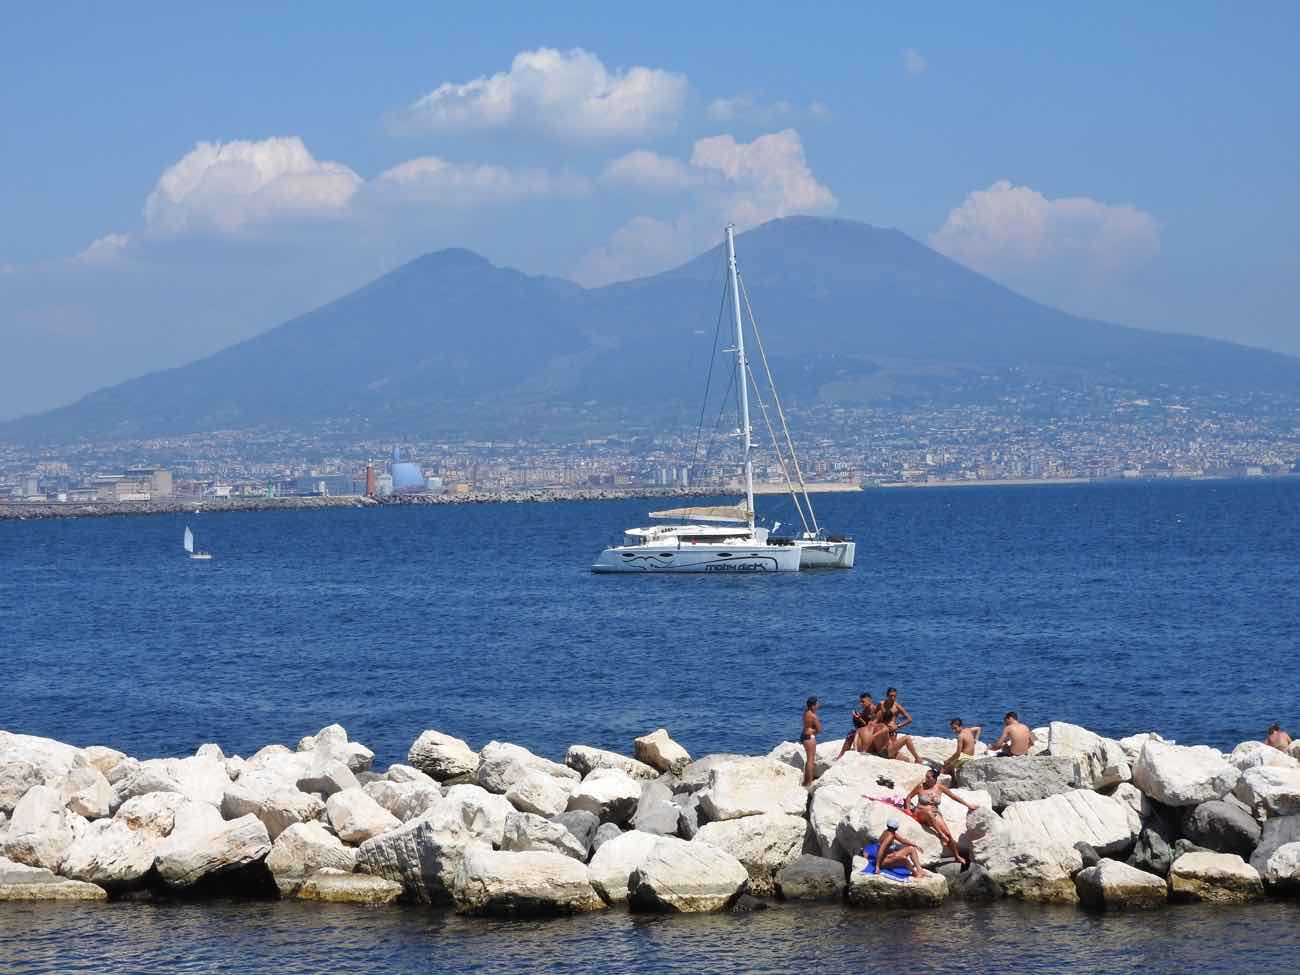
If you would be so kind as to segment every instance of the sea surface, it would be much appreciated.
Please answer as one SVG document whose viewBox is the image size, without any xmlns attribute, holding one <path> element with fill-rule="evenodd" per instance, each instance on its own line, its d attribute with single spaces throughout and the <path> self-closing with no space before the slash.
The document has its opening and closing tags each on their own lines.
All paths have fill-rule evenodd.
<svg viewBox="0 0 1300 975">
<path fill-rule="evenodd" d="M 920 734 L 944 734 L 951 715 L 996 731 L 1007 708 L 1034 726 L 1067 719 L 1113 737 L 1154 729 L 1171 739 L 1226 748 L 1263 734 L 1271 721 L 1300 728 L 1295 666 L 1300 648 L 1300 480 L 939 488 L 817 496 L 821 521 L 858 539 L 855 570 L 763 576 L 592 576 L 591 559 L 655 503 L 640 501 L 400 507 L 0 523 L 0 622 L 4 675 L 0 729 L 113 746 L 140 757 L 189 753 L 208 740 L 241 755 L 340 722 L 385 764 L 401 760 L 419 731 L 433 727 L 471 741 L 508 740 L 558 759 L 571 742 L 629 751 L 633 737 L 663 725 L 692 752 L 761 752 L 796 736 L 803 698 L 822 695 L 828 736 L 846 732 L 856 694 L 896 686 Z M 1176 909 L 1137 919 L 1007 905 L 882 918 L 826 907 L 703 919 L 606 916 L 542 924 L 469 921 L 421 909 L 366 911 L 294 904 L 154 905 L 121 903 L 103 907 L 0 907 L 0 971 L 688 971 L 904 968 L 968 971 L 1164 971 L 1292 968 L 1300 918 L 1294 904 L 1232 910 Z M 186 522 L 215 560 L 191 563 L 179 549 Z M 760 514 L 793 522 L 789 500 L 760 498 Z"/>
</svg>

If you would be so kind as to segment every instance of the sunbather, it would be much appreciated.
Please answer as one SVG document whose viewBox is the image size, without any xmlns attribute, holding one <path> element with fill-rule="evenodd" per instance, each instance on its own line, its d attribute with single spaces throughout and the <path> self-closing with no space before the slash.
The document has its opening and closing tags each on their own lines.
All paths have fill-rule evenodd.
<svg viewBox="0 0 1300 975">
<path fill-rule="evenodd" d="M 957 737 L 957 747 L 953 755 L 946 761 L 941 769 L 942 773 L 952 775 L 962 764 L 974 758 L 975 744 L 983 730 L 981 726 L 975 726 L 965 727 L 960 718 L 952 718 L 949 723 L 951 729 Z"/>
<path fill-rule="evenodd" d="M 902 823 L 896 818 L 890 818 L 886 824 L 886 829 L 876 845 L 872 872 L 878 874 L 884 869 L 909 869 L 911 877 L 920 877 L 928 873 L 921 867 L 920 848 L 897 835 Z"/>
<path fill-rule="evenodd" d="M 975 807 L 938 782 L 938 772 L 931 766 L 926 772 L 923 781 L 913 788 L 904 801 L 905 808 L 909 808 L 915 799 L 916 807 L 913 814 L 920 824 L 938 837 L 943 845 L 949 849 L 958 863 L 964 866 L 967 861 L 961 854 L 954 838 L 939 808 L 940 798 L 945 796 L 964 806 L 973 813 Z"/>
</svg>

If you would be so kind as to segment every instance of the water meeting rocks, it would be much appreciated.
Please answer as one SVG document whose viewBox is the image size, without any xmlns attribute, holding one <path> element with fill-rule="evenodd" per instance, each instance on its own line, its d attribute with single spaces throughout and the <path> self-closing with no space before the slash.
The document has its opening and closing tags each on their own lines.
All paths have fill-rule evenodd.
<svg viewBox="0 0 1300 975">
<path fill-rule="evenodd" d="M 1178 900 L 1231 904 L 1248 902 L 1263 896 L 1263 883 L 1259 872 L 1236 855 L 1207 852 L 1190 852 L 1178 857 L 1172 865 L 1168 879 L 1171 896 Z"/>
<path fill-rule="evenodd" d="M 310 875 L 292 887 L 292 895 L 295 899 L 337 903 L 376 905 L 392 903 L 403 895 L 403 887 L 399 884 L 380 877 L 346 872 L 332 868 L 324 868 Z"/>
<path fill-rule="evenodd" d="M 569 914 L 601 909 L 606 905 L 592 886 L 586 866 L 564 854 L 537 851 L 515 852 L 494 851 L 486 847 L 474 847 L 467 850 L 456 871 L 451 890 L 456 909 L 464 913 L 502 915 L 534 915 Z"/>
<path fill-rule="evenodd" d="M 751 893 L 761 896 L 773 895 L 776 873 L 801 855 L 807 829 L 807 821 L 801 816 L 782 814 L 761 814 L 730 820 L 710 822 L 701 827 L 691 842 L 696 844 L 707 843 L 729 853 L 741 862 L 748 873 Z"/>
<path fill-rule="evenodd" d="M 410 898 L 427 903 L 447 903 L 451 898 L 450 885 L 467 849 L 474 844 L 485 844 L 473 835 L 462 819 L 460 809 L 449 805 L 438 807 L 410 822 L 362 843 L 357 852 L 356 870 L 401 883 Z"/>
<path fill-rule="evenodd" d="M 700 913 L 724 910 L 747 888 L 748 874 L 743 865 L 731 854 L 705 843 L 688 842 L 675 837 L 659 837 L 631 876 L 629 882 L 629 905 L 636 910 L 671 913 Z"/>
<path fill-rule="evenodd" d="M 625 903 L 629 897 L 629 887 L 631 876 L 641 865 L 654 847 L 659 836 L 632 830 L 612 837 L 598 846 L 591 858 L 589 872 L 592 884 L 603 899 L 610 904 Z"/>
<path fill-rule="evenodd" d="M 940 873 L 928 872 L 920 876 L 903 879 L 867 871 L 867 861 L 859 855 L 853 859 L 848 879 L 847 894 L 849 903 L 861 907 L 882 909 L 897 908 L 926 908 L 940 906 L 948 895 L 948 882 Z"/>
<path fill-rule="evenodd" d="M 1084 905 L 1112 910 L 1155 907 L 1164 904 L 1169 896 L 1165 879 L 1112 859 L 1102 859 L 1098 864 L 1080 871 L 1075 880 L 1080 900 Z"/>
<path fill-rule="evenodd" d="M 215 823 L 197 824 L 192 829 L 177 825 L 167 839 L 160 844 L 155 865 L 160 878 L 172 887 L 187 888 L 210 876 L 217 876 L 259 863 L 271 852 L 271 843 L 265 826 L 252 814 L 232 821 L 221 821 L 219 815 Z"/>
<path fill-rule="evenodd" d="M 840 900 L 844 895 L 846 884 L 844 865 L 838 861 L 810 854 L 802 854 L 777 871 L 774 879 L 776 894 L 785 900 Z"/>
</svg>

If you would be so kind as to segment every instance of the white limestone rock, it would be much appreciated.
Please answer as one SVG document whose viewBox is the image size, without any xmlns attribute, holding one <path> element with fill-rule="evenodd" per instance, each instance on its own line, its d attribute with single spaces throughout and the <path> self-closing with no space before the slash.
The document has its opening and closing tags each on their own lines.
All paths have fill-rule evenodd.
<svg viewBox="0 0 1300 975">
<path fill-rule="evenodd" d="M 966 788 L 988 791 L 995 808 L 1001 808 L 1014 802 L 1033 801 L 1076 789 L 1076 762 L 1074 757 L 1041 754 L 1010 757 L 993 757 L 979 758 L 966 762 L 957 769 L 953 778 L 956 785 Z"/>
<path fill-rule="evenodd" d="M 456 810 L 473 837 L 499 848 L 503 840 L 506 821 L 515 808 L 504 796 L 490 793 L 478 786 L 467 783 L 450 787 L 445 797 L 448 803 Z"/>
<path fill-rule="evenodd" d="M 32 784 L 44 784 L 64 776 L 70 769 L 91 764 L 89 754 L 83 749 L 51 739 L 0 731 L 0 768 L 11 763 L 28 763 L 39 772 L 40 781 Z M 15 803 L 21 795 L 14 798 Z"/>
<path fill-rule="evenodd" d="M 729 853 L 741 862 L 749 874 L 750 892 L 761 897 L 774 894 L 776 873 L 800 857 L 808 825 L 802 817 L 782 814 L 761 814 L 737 819 L 711 822 L 702 826 L 691 842 L 708 843 Z"/>
<path fill-rule="evenodd" d="M 971 814 L 962 842 L 971 849 L 973 859 L 984 867 L 989 879 L 1008 896 L 1019 900 L 1056 903 L 1078 903 L 1078 893 L 1073 877 L 1083 868 L 1082 856 L 1075 848 L 1058 843 L 1019 837 L 993 810 L 982 808 Z"/>
<path fill-rule="evenodd" d="M 615 769 L 623 772 L 637 780 L 653 780 L 660 774 L 657 769 L 641 761 L 610 751 L 582 745 L 572 745 L 566 752 L 565 765 L 579 773 L 584 778 L 599 769 Z"/>
<path fill-rule="evenodd" d="M 1177 900 L 1227 904 L 1242 903 L 1261 898 L 1264 892 L 1260 873 L 1237 855 L 1207 852 L 1188 852 L 1174 860 L 1168 879 L 1171 896 Z"/>
<path fill-rule="evenodd" d="M 269 837 L 273 840 L 292 824 L 311 822 L 319 818 L 325 807 L 319 798 L 286 784 L 282 780 L 261 772 L 253 772 L 242 775 L 239 781 L 231 783 L 224 793 L 221 808 L 223 817 L 230 820 L 251 814 L 255 816 L 266 826 Z"/>
<path fill-rule="evenodd" d="M 864 873 L 868 861 L 859 855 L 853 859 L 848 880 L 847 895 L 849 903 L 855 906 L 879 909 L 912 908 L 928 908 L 940 906 L 949 894 L 948 881 L 940 874 L 931 872 L 904 880 L 896 879 L 886 874 Z"/>
<path fill-rule="evenodd" d="M 44 784 L 44 777 L 40 769 L 33 763 L 19 759 L 0 761 L 0 813 L 10 814 L 17 804 L 32 787 Z"/>
<path fill-rule="evenodd" d="M 1130 766 L 1135 765 L 1143 747 L 1148 740 L 1162 742 L 1166 741 L 1157 732 L 1148 732 L 1128 736 L 1119 740 L 1119 744 L 1123 751 Z M 1175 744 L 1172 740 L 1168 744 Z"/>
<path fill-rule="evenodd" d="M 1234 789 L 1234 795 L 1250 808 L 1262 808 L 1270 816 L 1287 816 L 1300 814 L 1300 767 L 1284 767 L 1272 765 L 1260 765 L 1245 769 Z"/>
<path fill-rule="evenodd" d="M 768 753 L 767 758 L 789 765 L 794 768 L 802 775 L 806 762 L 806 751 L 800 743 L 790 741 L 780 743 Z M 814 779 L 818 778 L 832 767 L 839 753 L 842 744 L 841 740 L 820 742 L 815 749 Z"/>
<path fill-rule="evenodd" d="M 356 870 L 402 883 L 408 897 L 425 903 L 442 904 L 451 901 L 450 886 L 466 850 L 473 844 L 482 844 L 482 840 L 475 838 L 461 817 L 461 811 L 457 804 L 440 806 L 402 826 L 364 842 L 357 851 Z"/>
<path fill-rule="evenodd" d="M 591 854 L 593 859 L 595 853 L 606 843 L 612 841 L 625 834 L 617 825 L 610 823 L 599 825 L 592 839 L 591 846 Z"/>
<path fill-rule="evenodd" d="M 148 760 L 140 763 L 138 767 L 116 783 L 115 790 L 118 802 L 152 792 L 178 792 L 193 800 L 207 803 L 218 809 L 222 806 L 225 792 L 232 782 L 223 761 L 212 756 L 196 756 L 182 759 L 170 758 Z"/>
<path fill-rule="evenodd" d="M 326 749 L 342 747 L 348 743 L 348 736 L 346 731 L 341 725 L 334 723 L 323 728 L 314 735 L 304 737 L 298 742 L 297 751 L 302 752 L 314 751 L 319 748 Z"/>
<path fill-rule="evenodd" d="M 571 834 L 583 850 L 583 862 L 589 859 L 595 835 L 600 825 L 599 820 L 594 814 L 580 810 L 557 814 L 549 821 L 559 824 Z"/>
<path fill-rule="evenodd" d="M 117 810 L 114 819 L 125 823 L 129 829 L 148 833 L 158 838 L 166 837 L 172 832 L 178 810 L 192 801 L 179 793 L 169 792 L 152 792 L 127 800 Z"/>
<path fill-rule="evenodd" d="M 349 789 L 359 789 L 360 785 L 352 770 L 345 762 L 325 751 L 317 749 L 307 753 L 312 756 L 312 760 L 303 770 L 294 784 L 302 792 L 320 794 L 327 799 L 337 793 Z"/>
<path fill-rule="evenodd" d="M 99 769 L 90 764 L 70 769 L 65 775 L 49 783 L 63 794 L 65 803 L 70 810 L 88 820 L 95 820 L 109 816 L 111 811 L 118 805 L 113 788 Z"/>
<path fill-rule="evenodd" d="M 674 799 L 674 794 L 667 784 L 657 781 L 643 782 L 635 811 L 630 822 L 635 829 L 660 835 L 676 835 L 680 826 L 681 806 Z"/>
<path fill-rule="evenodd" d="M 555 853 L 570 857 L 584 864 L 587 858 L 587 848 L 563 825 L 532 813 L 513 812 L 507 817 L 504 839 L 501 845 L 501 850 L 515 852 L 537 851 Z"/>
<path fill-rule="evenodd" d="M 1121 800 L 1087 790 L 1077 790 L 1035 801 L 1011 803 L 1002 812 L 1003 821 L 1017 837 L 1046 844 L 1055 843 L 1069 847 L 1081 842 L 1089 844 L 1103 856 L 1125 855 L 1136 840 L 1138 833 L 1131 818 L 1131 808 Z"/>
<path fill-rule="evenodd" d="M 1300 889 L 1300 841 L 1284 844 L 1276 848 L 1263 862 L 1263 869 L 1259 871 L 1264 882 L 1271 888 L 1293 893 Z"/>
<path fill-rule="evenodd" d="M 1081 902 L 1088 906 L 1110 910 L 1157 907 L 1165 904 L 1168 898 L 1168 887 L 1165 879 L 1116 860 L 1103 858 L 1098 864 L 1080 871 L 1076 878 L 1076 884 Z"/>
<path fill-rule="evenodd" d="M 416 781 L 397 782 L 386 779 L 365 784 L 363 791 L 400 821 L 407 822 L 445 801 L 440 787 L 431 780 L 426 784 Z"/>
<path fill-rule="evenodd" d="M 1133 782 L 1140 790 L 1154 800 L 1168 806 L 1194 806 L 1213 799 L 1219 799 L 1231 792 L 1242 774 L 1216 750 L 1205 746 L 1178 746 L 1150 739 L 1145 743 L 1133 768 Z"/>
<path fill-rule="evenodd" d="M 1251 855 L 1250 863 L 1261 875 L 1266 869 L 1269 858 L 1282 846 L 1300 841 L 1300 815 L 1267 818 L 1262 826 L 1260 839 Z"/>
<path fill-rule="evenodd" d="M 570 914 L 601 909 L 606 906 L 592 886 L 586 866 L 570 857 L 550 852 L 502 852 L 474 846 L 466 852 L 456 872 L 451 892 L 457 911 L 473 914 L 519 916 Z"/>
<path fill-rule="evenodd" d="M 561 780 L 536 768 L 515 764 L 510 767 L 516 771 L 507 774 L 510 778 L 505 793 L 506 798 L 518 811 L 529 812 L 548 817 L 566 811 L 571 793 L 577 782 L 570 780 Z"/>
<path fill-rule="evenodd" d="M 853 806 L 837 826 L 834 848 L 841 859 L 850 862 L 852 857 L 859 856 L 866 845 L 878 841 L 885 831 L 889 820 L 896 817 L 900 823 L 898 834 L 902 839 L 918 846 L 923 866 L 931 866 L 948 856 L 937 837 L 925 829 L 913 818 L 886 804 L 868 799 L 863 799 Z"/>
<path fill-rule="evenodd" d="M 441 783 L 449 779 L 476 775 L 479 765 L 479 756 L 464 740 L 433 730 L 425 730 L 416 740 L 408 751 L 407 763 Z"/>
<path fill-rule="evenodd" d="M 326 802 L 326 812 L 333 831 L 346 843 L 359 844 L 374 837 L 398 828 L 401 824 L 400 820 L 381 806 L 361 788 L 344 789 L 330 796 Z"/>
<path fill-rule="evenodd" d="M 438 783 L 436 779 L 419 769 L 409 765 L 399 764 L 392 764 L 384 775 L 385 780 L 398 784 L 418 784 L 424 786 L 437 787 Z"/>
<path fill-rule="evenodd" d="M 305 877 L 327 867 L 350 873 L 356 868 L 356 851 L 344 845 L 341 840 L 316 822 L 292 824 L 278 835 L 266 860 L 267 867 L 275 877 Z"/>
<path fill-rule="evenodd" d="M 105 775 L 114 767 L 128 757 L 123 752 L 103 745 L 94 745 L 86 747 L 83 751 L 89 764 Z"/>
<path fill-rule="evenodd" d="M 820 787 L 813 792 L 808 817 L 810 835 L 817 848 L 816 852 L 824 858 L 834 859 L 847 865 L 856 850 L 841 849 L 837 844 L 837 835 L 839 826 L 853 809 L 864 801 L 856 790 L 846 786 Z"/>
<path fill-rule="evenodd" d="M 654 768 L 660 772 L 670 772 L 678 775 L 685 766 L 691 763 L 691 756 L 682 746 L 671 738 L 666 729 L 660 728 L 651 733 L 634 740 L 634 754 L 636 759 Z"/>
<path fill-rule="evenodd" d="M 876 797 L 902 797 L 923 780 L 927 765 L 887 759 L 856 752 L 850 752 L 835 762 L 831 768 L 816 781 L 813 787 L 815 791 L 841 786 L 852 788 L 859 796 L 866 795 Z"/>
<path fill-rule="evenodd" d="M 0 858 L 0 902 L 37 901 L 104 901 L 107 897 L 106 891 L 95 885 L 81 881 L 59 878 L 47 869 L 35 867 Z"/>
<path fill-rule="evenodd" d="M 323 868 L 291 886 L 294 899 L 334 903 L 373 905 L 389 904 L 399 899 L 404 891 L 401 884 L 376 876 L 352 873 L 332 868 Z"/>
<path fill-rule="evenodd" d="M 1251 768 L 1262 766 L 1270 766 L 1282 768 L 1300 768 L 1300 762 L 1285 752 L 1267 745 L 1259 740 L 1240 743 L 1229 756 L 1229 761 L 1243 773 Z"/>
<path fill-rule="evenodd" d="M 58 872 L 68 850 L 76 839 L 88 826 L 86 820 L 65 807 L 64 797 L 58 789 L 46 785 L 37 785 L 29 789 L 16 805 L 4 835 L 2 854 L 15 862 Z"/>
<path fill-rule="evenodd" d="M 157 848 L 162 838 L 148 829 L 131 829 L 128 819 L 105 819 L 93 821 L 68 849 L 61 866 L 61 872 L 67 877 L 95 884 L 110 890 L 123 890 L 138 886 L 153 867 Z"/>
<path fill-rule="evenodd" d="M 533 754 L 526 749 L 513 744 L 491 741 L 479 752 L 479 765 L 475 773 L 477 783 L 490 792 L 506 794 L 514 781 L 531 771 L 574 784 L 582 778 L 577 772 L 565 766 Z"/>
<path fill-rule="evenodd" d="M 629 879 L 629 905 L 636 910 L 676 913 L 694 913 L 718 911 L 727 908 L 748 886 L 748 872 L 734 856 L 706 843 L 689 842 L 673 837 L 659 837 Z"/>
<path fill-rule="evenodd" d="M 1049 725 L 1048 754 L 1076 759 L 1075 782 L 1079 788 L 1102 789 L 1132 780 L 1131 768 L 1124 749 L 1118 741 L 1106 738 L 1078 725 L 1054 721 Z"/>
<path fill-rule="evenodd" d="M 588 774 L 575 788 L 567 801 L 567 811 L 581 810 L 593 813 L 603 822 L 613 822 L 620 825 L 626 824 L 636 811 L 642 792 L 641 784 L 626 772 L 616 768 L 598 768 Z"/>
<path fill-rule="evenodd" d="M 775 876 L 775 893 L 781 898 L 787 900 L 841 900 L 844 896 L 847 884 L 844 865 L 838 861 L 804 853 L 780 869 Z"/>
<path fill-rule="evenodd" d="M 634 830 L 611 837 L 597 846 L 589 864 L 589 875 L 594 888 L 606 902 L 612 905 L 628 902 L 630 877 L 638 869 L 657 841 L 658 836 Z"/>
<path fill-rule="evenodd" d="M 799 773 L 788 765 L 765 757 L 731 761 L 711 770 L 707 784 L 700 797 L 700 810 L 705 821 L 721 821 L 768 813 L 802 816 L 806 811 L 808 796 Z"/>
<path fill-rule="evenodd" d="M 161 879 L 171 886 L 182 889 L 191 887 L 203 879 L 243 868 L 264 860 L 271 850 L 271 843 L 265 826 L 254 816 L 248 815 L 230 822 L 222 822 L 215 828 L 186 829 L 180 825 L 159 845 L 155 865 Z"/>
</svg>

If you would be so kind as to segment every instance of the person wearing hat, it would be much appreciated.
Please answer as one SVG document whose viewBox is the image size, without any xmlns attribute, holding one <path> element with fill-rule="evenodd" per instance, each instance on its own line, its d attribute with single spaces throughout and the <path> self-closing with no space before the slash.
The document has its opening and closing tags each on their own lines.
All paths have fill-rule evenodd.
<svg viewBox="0 0 1300 975">
<path fill-rule="evenodd" d="M 890 817 L 886 823 L 886 828 L 875 846 L 874 857 L 870 845 L 864 852 L 874 860 L 873 873 L 879 874 L 882 869 L 909 869 L 912 877 L 920 877 L 927 873 L 921 866 L 920 848 L 897 835 L 902 823 L 897 817 Z"/>
</svg>

